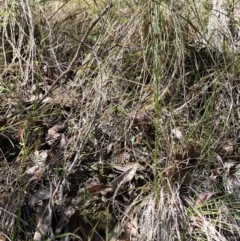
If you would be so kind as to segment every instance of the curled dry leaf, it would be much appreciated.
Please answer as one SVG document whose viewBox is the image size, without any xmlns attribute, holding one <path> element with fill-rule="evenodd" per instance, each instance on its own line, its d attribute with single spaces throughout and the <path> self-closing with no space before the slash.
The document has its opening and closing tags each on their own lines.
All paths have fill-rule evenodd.
<svg viewBox="0 0 240 241">
<path fill-rule="evenodd" d="M 115 179 L 110 183 L 111 185 L 116 186 L 116 188 L 113 195 L 113 203 L 114 205 L 114 201 L 117 194 L 120 188 L 126 183 L 131 181 L 135 175 L 138 168 L 138 166 L 136 163 L 134 166 L 130 168 L 125 172 Z"/>
<path fill-rule="evenodd" d="M 138 168 L 138 165 L 136 164 L 130 167 L 128 167 L 128 169 L 123 173 L 112 181 L 110 184 L 110 185 L 115 186 L 120 184 L 123 185 L 128 182 L 132 180 L 135 175 Z"/>
<path fill-rule="evenodd" d="M 64 132 L 66 130 L 67 126 L 67 124 L 65 123 L 61 124 L 57 124 L 50 128 L 48 131 L 47 141 L 50 146 L 54 143 L 54 141 L 60 137 L 60 133 Z"/>
<path fill-rule="evenodd" d="M 109 183 L 109 185 L 105 190 L 101 191 L 101 194 L 104 196 L 106 193 L 114 191 L 113 190 L 113 188 L 117 188 L 116 189 L 114 193 L 114 195 L 115 197 L 118 191 L 121 187 L 122 186 L 126 183 L 131 181 L 135 175 L 138 168 L 138 164 L 134 164 L 136 165 L 128 166 L 128 167 L 124 173 L 123 173 L 119 176 Z"/>
<path fill-rule="evenodd" d="M 209 201 L 212 196 L 218 193 L 219 192 L 203 192 L 199 194 L 195 202 L 194 206 L 197 206 L 202 204 Z"/>
<path fill-rule="evenodd" d="M 35 193 L 30 197 L 28 203 L 31 208 L 35 210 L 37 226 L 34 236 L 34 241 L 39 241 L 46 237 L 50 234 L 52 239 L 54 239 L 54 236 L 52 226 L 52 215 L 51 198 L 52 194 L 50 189 L 47 188 Z"/>
<path fill-rule="evenodd" d="M 43 200 L 46 200 L 50 198 L 51 197 L 51 193 L 49 188 L 47 188 L 42 190 L 41 190 L 31 195 L 28 202 L 29 205 L 33 210 L 35 206 L 39 201 Z"/>
</svg>

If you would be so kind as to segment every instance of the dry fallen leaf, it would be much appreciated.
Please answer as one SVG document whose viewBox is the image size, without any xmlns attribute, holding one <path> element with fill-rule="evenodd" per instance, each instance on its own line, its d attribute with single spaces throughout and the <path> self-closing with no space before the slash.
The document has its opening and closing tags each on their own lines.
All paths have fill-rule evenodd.
<svg viewBox="0 0 240 241">
<path fill-rule="evenodd" d="M 219 192 L 203 192 L 199 194 L 195 202 L 194 206 L 197 206 L 209 201 L 212 196 L 218 193 Z"/>
<path fill-rule="evenodd" d="M 50 198 L 51 197 L 51 193 L 49 188 L 45 188 L 45 189 L 39 191 L 33 194 L 29 197 L 29 199 L 28 203 L 31 208 L 34 209 L 35 205 L 41 200 L 46 200 Z"/>
<path fill-rule="evenodd" d="M 52 240 L 54 237 L 52 225 L 52 213 L 51 200 L 51 196 L 52 194 L 51 189 L 46 188 L 35 193 L 31 196 L 29 198 L 28 204 L 35 211 L 37 227 L 35 232 L 34 235 L 34 241 L 40 241 L 44 238 L 50 235 Z"/>
<path fill-rule="evenodd" d="M 57 124 L 50 128 L 48 131 L 47 141 L 50 146 L 53 145 L 54 142 L 59 138 L 61 134 L 60 133 L 64 132 L 66 130 L 67 126 L 67 124 L 65 123 L 61 124 Z"/>
<path fill-rule="evenodd" d="M 89 193 L 94 195 L 98 194 L 102 191 L 108 189 L 106 188 L 110 188 L 110 186 L 101 184 L 97 184 L 99 185 L 94 185 L 90 187 L 86 188 L 86 189 Z"/>
<path fill-rule="evenodd" d="M 114 169 L 120 172 L 124 172 L 122 171 L 125 170 L 124 173 L 123 173 L 112 181 L 110 182 L 108 188 L 104 189 L 106 190 L 101 191 L 101 193 L 103 196 L 107 194 L 105 193 L 112 192 L 114 187 L 115 188 L 114 198 L 121 186 L 122 186 L 126 183 L 131 181 L 135 175 L 138 168 L 138 164 L 135 164 L 135 165 L 124 167 L 118 166 L 114 166 Z"/>
<path fill-rule="evenodd" d="M 128 182 L 132 180 L 135 175 L 138 168 L 138 165 L 134 165 L 131 167 L 128 166 L 128 169 L 126 171 L 116 178 L 111 182 L 110 181 L 110 185 L 115 186 L 123 185 Z"/>
</svg>

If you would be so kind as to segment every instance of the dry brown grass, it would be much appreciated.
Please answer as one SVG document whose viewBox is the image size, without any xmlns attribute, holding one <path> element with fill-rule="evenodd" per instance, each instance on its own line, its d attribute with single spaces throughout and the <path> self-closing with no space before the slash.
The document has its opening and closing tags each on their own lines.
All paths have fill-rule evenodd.
<svg viewBox="0 0 240 241">
<path fill-rule="evenodd" d="M 0 113 L 0 207 L 0 240 L 42 240 L 47 238 L 61 240 L 164 240 L 240 240 L 239 227 L 239 104 L 239 67 L 237 37 L 238 33 L 238 3 L 224 2 L 219 5 L 219 1 L 207 2 L 183 1 L 157 4 L 153 1 L 113 1 L 113 6 L 108 9 L 109 1 L 48 1 L 34 4 L 29 1 L 11 1 L 3 0 L 1 4 L 0 47 L 2 51 L 0 58 Z M 98 19 L 98 15 L 105 10 L 102 17 Z M 91 29 L 86 39 L 82 37 Z M 95 19 L 96 25 L 92 28 Z"/>
</svg>

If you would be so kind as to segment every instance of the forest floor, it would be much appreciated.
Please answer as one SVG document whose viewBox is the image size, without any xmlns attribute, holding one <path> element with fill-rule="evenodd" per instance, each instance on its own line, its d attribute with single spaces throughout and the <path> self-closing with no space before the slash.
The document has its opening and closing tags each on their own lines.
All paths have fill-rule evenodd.
<svg viewBox="0 0 240 241">
<path fill-rule="evenodd" d="M 217 241 L 240 240 L 240 124 L 240 64 L 238 40 L 238 18 L 237 6 L 226 1 L 193 1 L 181 0 L 177 2 L 143 0 L 135 1 L 131 0 L 95 1 L 90 0 L 46 1 L 21 0 L 17 1 L 1 0 L 0 16 L 0 179 L 0 241 L 13 240 L 26 240 L 141 241 L 212 240 Z"/>
</svg>

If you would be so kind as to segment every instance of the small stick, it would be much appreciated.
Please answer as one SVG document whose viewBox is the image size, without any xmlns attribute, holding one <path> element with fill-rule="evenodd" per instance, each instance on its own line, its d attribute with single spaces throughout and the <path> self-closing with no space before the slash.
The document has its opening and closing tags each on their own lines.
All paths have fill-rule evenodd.
<svg viewBox="0 0 240 241">
<path fill-rule="evenodd" d="M 91 31 L 94 27 L 99 21 L 102 17 L 104 15 L 108 12 L 109 9 L 113 7 L 113 4 L 111 0 L 110 2 L 107 6 L 100 14 L 90 25 L 82 38 L 79 44 L 76 52 L 74 56 L 69 64 L 67 68 L 52 84 L 48 90 L 36 103 L 32 104 L 24 109 L 24 111 L 30 110 L 33 106 L 33 105 L 37 105 L 41 104 L 43 100 L 47 97 L 56 84 L 67 74 L 71 71 L 72 66 L 78 57 L 82 46 L 87 38 Z M 9 115 L 8 115 L 7 119 L 9 119 L 16 115 L 20 113 L 20 111 L 16 112 L 18 113 L 13 113 Z"/>
<path fill-rule="evenodd" d="M 73 58 L 69 64 L 67 68 L 52 84 L 46 93 L 37 101 L 36 105 L 40 104 L 49 94 L 50 92 L 59 81 L 67 74 L 71 71 L 72 66 L 78 57 L 82 46 L 87 38 L 91 31 L 94 27 L 99 21 L 102 17 L 104 15 L 108 12 L 109 9 L 113 7 L 113 5 L 111 1 L 107 6 L 100 14 L 91 24 L 88 28 L 81 40 L 78 47 L 76 52 Z M 27 110 L 28 110 L 32 108 L 32 105 L 26 108 L 24 109 Z"/>
</svg>

